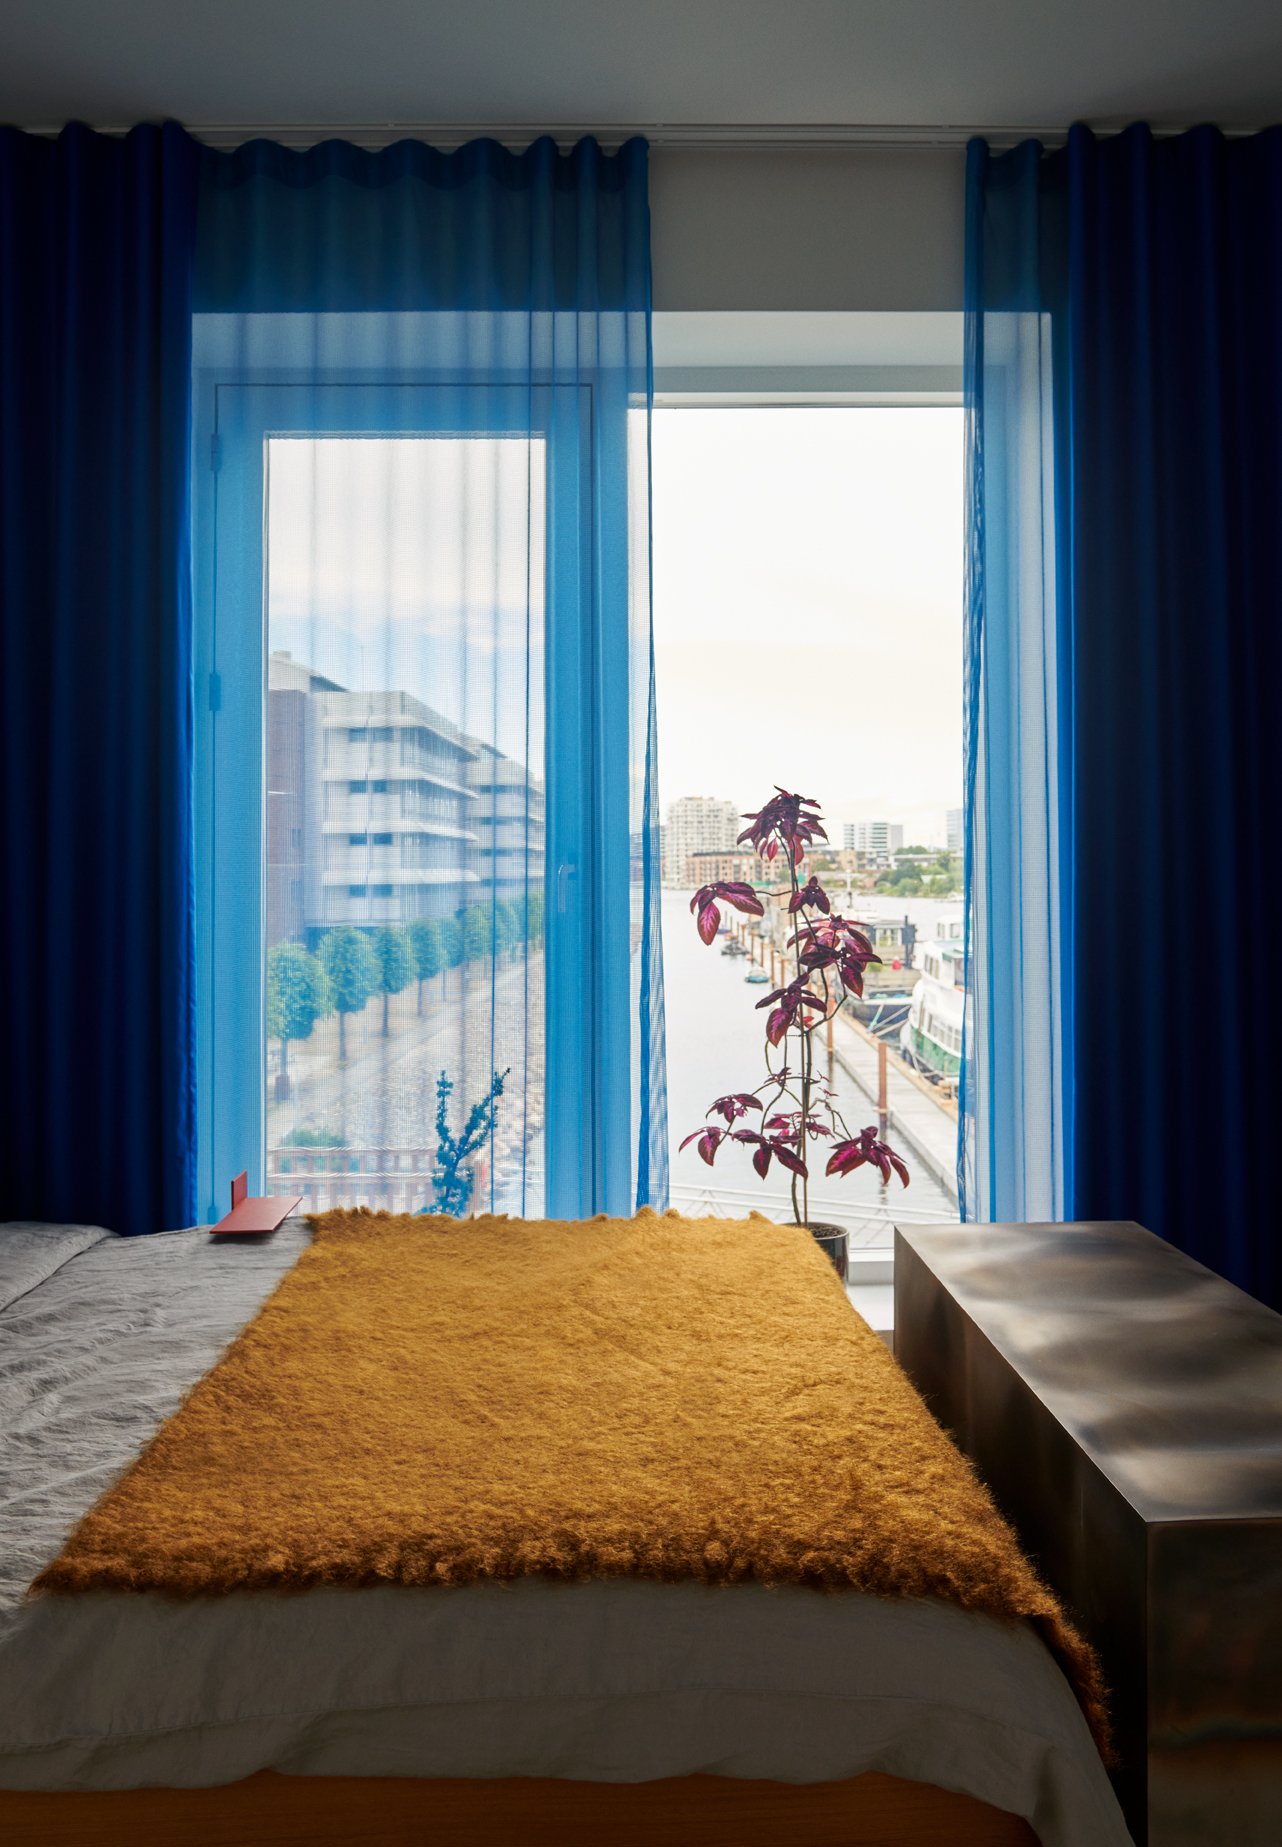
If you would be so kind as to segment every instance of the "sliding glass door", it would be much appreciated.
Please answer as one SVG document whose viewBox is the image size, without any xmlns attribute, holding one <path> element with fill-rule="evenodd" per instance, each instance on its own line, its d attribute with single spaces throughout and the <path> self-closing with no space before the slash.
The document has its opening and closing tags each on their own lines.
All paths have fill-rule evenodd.
<svg viewBox="0 0 1282 1847">
<path fill-rule="evenodd" d="M 630 934 L 599 931 L 592 910 L 602 885 L 629 890 L 628 682 L 599 672 L 594 628 L 599 562 L 587 538 L 599 484 L 590 474 L 591 387 L 340 378 L 318 388 L 219 364 L 197 375 L 198 788 L 202 1210 L 220 1210 L 229 1176 L 247 1167 L 254 1187 L 304 1194 L 310 1205 L 574 1215 L 605 1205 L 611 1168 L 615 1207 L 631 1204 Z M 613 1008 L 624 1056 L 599 1055 Z M 596 742 L 613 721 L 622 742 L 614 764 Z"/>
</svg>

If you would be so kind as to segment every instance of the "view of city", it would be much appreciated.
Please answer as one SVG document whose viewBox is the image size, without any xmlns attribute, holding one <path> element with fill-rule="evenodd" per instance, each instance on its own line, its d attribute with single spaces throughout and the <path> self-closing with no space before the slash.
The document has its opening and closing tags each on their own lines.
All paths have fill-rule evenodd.
<svg viewBox="0 0 1282 1847">
<path fill-rule="evenodd" d="M 959 864 L 946 850 L 908 850 L 901 859 L 910 895 L 897 891 L 895 858 L 880 869 L 849 849 L 807 860 L 842 913 L 861 919 L 883 961 L 866 972 L 864 998 L 847 998 L 829 1025 L 817 1032 L 818 1068 L 852 1130 L 874 1123 L 906 1159 L 912 1179 L 909 1194 L 888 1191 L 872 1173 L 841 1181 L 811 1180 L 812 1215 L 849 1226 L 853 1245 L 879 1249 L 891 1244 L 894 1219 L 940 1220 L 956 1216 L 957 1069 L 960 1050 L 962 919 Z M 788 1213 L 790 1183 L 782 1173 L 760 1183 L 744 1154 L 719 1160 L 714 1173 L 679 1143 L 701 1120 L 712 1098 L 755 1085 L 764 1075 L 763 1018 L 752 1003 L 787 978 L 791 955 L 785 944 L 794 927 L 784 908 L 767 903 L 765 920 L 744 918 L 729 909 L 723 935 L 708 949 L 697 939 L 689 907 L 692 890 L 715 879 L 743 880 L 764 894 L 778 888 L 753 855 L 704 846 L 664 895 L 665 984 L 668 1004 L 668 1076 L 673 1168 L 672 1201 L 683 1210 Z M 704 797 L 682 801 L 686 816 Z M 920 896 L 923 885 L 941 895 Z"/>
<path fill-rule="evenodd" d="M 471 1206 L 537 1215 L 543 1196 L 543 969 L 545 796 L 542 775 L 529 768 L 540 742 L 541 686 L 531 685 L 526 443 L 351 439 L 273 442 L 269 483 L 266 974 L 268 1180 L 323 1206 L 362 1203 L 402 1210 L 434 1209 L 442 1167 L 436 1116 L 444 1073 L 447 1132 L 455 1135 L 500 1075 L 503 1089 L 486 1110 L 484 1144 L 469 1165 Z M 374 506 L 403 509 L 399 569 L 365 544 Z M 486 506 L 512 505 L 509 539 L 496 532 Z"/>
<path fill-rule="evenodd" d="M 269 1185 L 305 1192 L 310 1203 L 433 1209 L 443 1168 L 437 1116 L 443 1074 L 447 1136 L 482 1104 L 483 1145 L 468 1165 L 471 1206 L 535 1215 L 543 1209 L 545 787 L 541 769 L 541 699 L 529 530 L 529 444 L 376 438 L 271 442 L 267 718 L 267 1137 Z M 663 813 L 661 845 L 672 1199 L 682 1210 L 787 1213 L 787 1187 L 727 1158 L 714 1173 L 680 1146 L 715 1097 L 764 1076 L 759 989 L 782 965 L 784 920 L 733 918 L 712 949 L 698 941 L 688 909 L 691 891 L 718 878 L 768 885 L 760 863 L 738 843 L 743 815 L 781 783 L 817 796 L 829 819 L 829 846 L 812 864 L 840 906 L 870 929 L 883 963 L 821 1033 L 823 1070 L 852 1129 L 877 1122 L 908 1159 L 913 1186 L 892 1201 L 871 1172 L 812 1187 L 811 1212 L 849 1225 L 857 1246 L 889 1244 L 893 1219 L 955 1216 L 956 1087 L 962 1014 L 959 624 L 960 444 L 953 411 L 658 411 L 654 439 L 655 610 Z M 371 567 L 365 539 L 383 502 L 404 509 L 399 561 Z M 480 521 L 486 497 L 512 501 L 512 521 Z"/>
<path fill-rule="evenodd" d="M 444 1069 L 466 1101 L 484 1094 L 495 1070 L 521 1071 L 497 1112 L 494 1138 L 478 1180 L 486 1202 L 541 1193 L 542 1045 L 542 1027 L 543 789 L 527 770 L 403 692 L 351 693 L 281 653 L 270 657 L 267 941 L 268 1143 L 271 1173 L 298 1179 L 327 1204 L 353 1197 L 415 1211 L 430 1201 L 436 1081 Z"/>
<path fill-rule="evenodd" d="M 776 905 L 760 921 L 731 911 L 713 948 L 698 941 L 688 903 L 695 888 L 720 879 L 779 889 L 737 835 L 777 783 L 815 798 L 828 818 L 829 847 L 808 860 L 841 911 L 866 925 L 883 963 L 868 970 L 864 1000 L 849 999 L 816 1038 L 820 1068 L 852 1130 L 878 1124 L 907 1159 L 912 1184 L 891 1194 L 873 1171 L 811 1183 L 811 1215 L 848 1225 L 853 1246 L 880 1250 L 892 1242 L 893 1220 L 956 1218 L 957 1078 L 963 1005 L 960 623 L 962 482 L 959 410 L 827 408 L 656 411 L 655 418 L 655 612 L 663 805 L 664 940 L 672 1199 L 683 1211 L 790 1212 L 786 1175 L 759 1182 L 745 1152 L 730 1151 L 710 1169 L 682 1140 L 701 1124 L 712 1098 L 754 1086 L 765 1075 L 762 1018 L 752 1003 L 777 983 L 790 924 Z"/>
</svg>

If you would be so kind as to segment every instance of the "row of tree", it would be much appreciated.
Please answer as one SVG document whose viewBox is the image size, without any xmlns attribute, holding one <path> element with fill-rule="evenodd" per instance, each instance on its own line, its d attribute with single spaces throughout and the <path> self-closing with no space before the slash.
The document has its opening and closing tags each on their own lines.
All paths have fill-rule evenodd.
<svg viewBox="0 0 1282 1847">
<path fill-rule="evenodd" d="M 962 856 L 943 850 L 910 848 L 900 851 L 895 866 L 879 874 L 875 883 L 875 890 L 901 896 L 948 897 L 961 890 L 963 875 Z"/>
<path fill-rule="evenodd" d="M 307 1038 L 319 1021 L 336 1012 L 339 1020 L 339 1062 L 346 1062 L 346 1016 L 362 1011 L 374 995 L 383 997 L 382 1034 L 389 1035 L 389 998 L 418 982 L 417 1010 L 422 1011 L 424 982 L 467 961 L 483 961 L 543 941 L 543 901 L 541 892 L 530 892 L 524 900 L 500 900 L 492 905 L 475 905 L 452 917 L 416 919 L 406 925 L 387 924 L 368 931 L 345 924 L 325 932 L 314 952 L 295 942 L 275 943 L 267 953 L 266 1032 L 281 1041 L 281 1060 L 275 1093 L 282 1099 L 289 1096 L 288 1043 Z"/>
</svg>

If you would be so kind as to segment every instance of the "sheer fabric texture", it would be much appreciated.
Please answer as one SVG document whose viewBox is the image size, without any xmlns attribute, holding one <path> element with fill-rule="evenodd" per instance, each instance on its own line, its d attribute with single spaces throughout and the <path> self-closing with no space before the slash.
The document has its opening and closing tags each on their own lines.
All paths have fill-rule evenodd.
<svg viewBox="0 0 1282 1847">
<path fill-rule="evenodd" d="M 263 142 L 205 160 L 199 229 L 195 333 L 198 667 L 210 688 L 196 809 L 208 940 L 201 994 L 202 1182 L 214 1204 L 230 1171 L 260 1164 L 267 1185 L 320 1203 L 573 1216 L 663 1199 L 663 1104 L 648 560 L 649 276 L 644 144 L 606 156 L 590 141 L 563 155 L 547 140 L 518 156 L 485 141 L 446 156 L 409 142 L 374 155 L 334 142 L 300 155 Z"/>
</svg>

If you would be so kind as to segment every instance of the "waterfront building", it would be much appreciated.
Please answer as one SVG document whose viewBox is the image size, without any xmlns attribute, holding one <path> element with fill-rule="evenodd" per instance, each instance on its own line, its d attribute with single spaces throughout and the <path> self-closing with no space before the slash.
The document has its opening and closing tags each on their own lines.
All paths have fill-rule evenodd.
<svg viewBox="0 0 1282 1847">
<path fill-rule="evenodd" d="M 770 878 L 757 854 L 740 850 L 731 852 L 719 851 L 696 852 L 687 856 L 683 878 L 669 882 L 696 889 L 716 881 L 753 883 Z"/>
<path fill-rule="evenodd" d="M 473 898 L 481 881 L 478 833 L 473 823 L 479 796 L 468 780 L 481 752 L 448 720 L 405 691 L 352 692 L 280 652 L 268 661 L 268 945 L 284 939 L 305 940 L 341 923 L 361 926 L 454 914 Z"/>
<path fill-rule="evenodd" d="M 904 830 L 902 824 L 893 824 L 883 820 L 844 823 L 842 834 L 842 847 L 873 858 L 886 859 L 904 846 Z"/>
<path fill-rule="evenodd" d="M 477 738 L 465 739 L 474 756 L 467 768 L 467 786 L 476 799 L 467 822 L 478 838 L 475 863 L 483 901 L 523 898 L 527 891 L 543 889 L 545 865 L 546 805 L 544 784 L 527 767 Z"/>
<path fill-rule="evenodd" d="M 951 853 L 961 853 L 963 849 L 963 810 L 959 808 L 950 808 L 946 813 L 945 819 L 946 837 L 946 849 Z"/>
<path fill-rule="evenodd" d="M 668 808 L 664 830 L 663 883 L 681 888 L 689 883 L 687 863 L 693 855 L 707 853 L 732 853 L 744 823 L 734 802 L 708 796 L 688 796 L 674 801 Z"/>
</svg>

